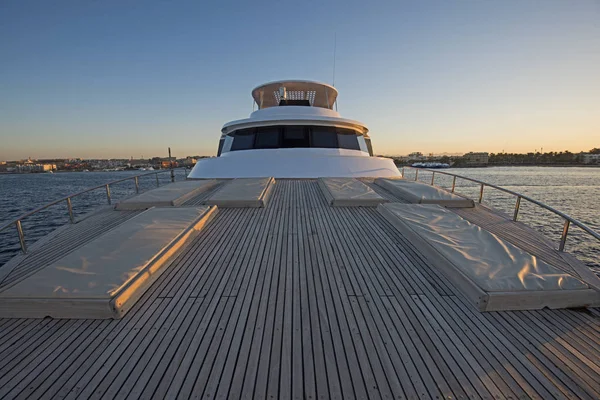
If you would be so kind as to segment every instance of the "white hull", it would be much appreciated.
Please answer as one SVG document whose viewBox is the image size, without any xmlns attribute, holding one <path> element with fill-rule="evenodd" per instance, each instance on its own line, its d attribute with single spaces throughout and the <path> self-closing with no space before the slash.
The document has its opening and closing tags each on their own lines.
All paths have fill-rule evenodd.
<svg viewBox="0 0 600 400">
<path fill-rule="evenodd" d="M 214 178 L 239 178 L 260 177 L 293 178 L 344 177 L 393 177 L 400 176 L 399 170 L 391 159 L 375 157 L 370 157 L 363 152 L 350 150 L 337 149 L 304 148 L 274 149 L 269 149 L 238 151 L 224 154 L 219 157 L 199 160 L 188 177 L 193 179 Z"/>
</svg>

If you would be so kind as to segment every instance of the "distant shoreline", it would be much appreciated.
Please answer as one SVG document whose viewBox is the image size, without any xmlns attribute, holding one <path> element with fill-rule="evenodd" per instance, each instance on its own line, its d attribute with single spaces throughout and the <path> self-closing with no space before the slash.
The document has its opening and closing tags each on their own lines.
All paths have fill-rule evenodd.
<svg viewBox="0 0 600 400">
<path fill-rule="evenodd" d="M 583 164 L 579 165 L 575 164 L 567 164 L 569 165 L 561 164 L 493 164 L 484 166 L 480 165 L 473 165 L 469 166 L 465 165 L 452 166 L 448 167 L 452 169 L 477 168 L 482 168 L 505 167 L 560 167 L 571 168 L 575 167 L 584 168 L 600 168 L 600 164 L 587 165 Z M 405 167 L 411 167 L 411 164 L 396 164 L 398 168 Z M 430 169 L 435 169 L 434 167 Z"/>
<path fill-rule="evenodd" d="M 127 169 L 123 170 L 108 170 L 110 171 L 102 170 L 90 170 L 86 171 L 80 170 L 65 170 L 53 171 L 52 174 L 63 173 L 79 173 L 83 172 L 88 173 L 96 173 L 103 172 L 107 173 L 122 172 L 130 172 L 134 171 L 145 172 L 151 173 L 157 171 L 162 171 L 161 169 L 146 171 L 141 171 L 134 169 Z M 38 172 L 0 172 L 0 175 L 19 175 L 40 174 L 51 174 L 47 171 L 40 171 Z"/>
<path fill-rule="evenodd" d="M 451 166 L 451 168 L 478 168 L 501 167 L 565 167 L 570 168 L 574 167 L 589 168 L 599 168 L 600 164 L 566 164 L 568 165 L 562 164 L 489 164 L 486 166 Z"/>
</svg>

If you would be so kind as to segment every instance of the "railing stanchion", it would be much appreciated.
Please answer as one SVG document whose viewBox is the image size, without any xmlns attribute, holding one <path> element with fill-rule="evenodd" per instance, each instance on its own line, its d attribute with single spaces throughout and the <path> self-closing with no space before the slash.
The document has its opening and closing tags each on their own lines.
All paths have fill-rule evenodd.
<svg viewBox="0 0 600 400">
<path fill-rule="evenodd" d="M 107 198 L 107 201 L 110 206 L 111 203 L 111 197 L 110 188 L 108 184 L 105 185 L 105 186 Z"/>
<path fill-rule="evenodd" d="M 480 187 L 480 193 L 478 202 L 481 204 L 483 199 L 484 189 L 484 184 L 482 183 Z"/>
<path fill-rule="evenodd" d="M 159 180 L 158 173 L 155 174 L 156 180 L 156 186 L 159 187 Z"/>
<path fill-rule="evenodd" d="M 453 178 L 451 193 L 454 193 L 455 192 L 456 180 L 456 175 L 454 175 Z"/>
<path fill-rule="evenodd" d="M 415 181 L 419 180 L 418 179 L 418 177 L 419 169 L 416 169 L 415 177 Z"/>
<path fill-rule="evenodd" d="M 171 181 L 172 183 L 175 182 L 175 176 L 173 168 L 173 162 L 171 154 L 171 150 L 169 146 L 168 151 L 169 159 L 170 171 Z"/>
<path fill-rule="evenodd" d="M 24 234 L 20 220 L 17 220 L 15 224 L 17 229 L 20 245 L 23 254 L 27 254 L 27 249 L 25 241 Z"/>
<path fill-rule="evenodd" d="M 561 252 L 563 252 L 565 247 L 566 242 L 569 228 L 570 224 L 570 221 L 567 219 L 565 219 L 565 224 L 564 222 L 563 230 L 558 250 Z"/>
<path fill-rule="evenodd" d="M 135 188 L 136 194 L 139 194 L 139 181 L 137 176 L 135 176 L 134 179 L 135 184 Z"/>
<path fill-rule="evenodd" d="M 435 175 L 435 171 L 433 171 L 432 174 L 431 184 L 433 187 L 434 183 Z"/>
<path fill-rule="evenodd" d="M 68 209 L 69 219 L 71 224 L 74 224 L 75 222 L 72 205 L 71 199 L 69 196 L 66 200 Z"/>
<path fill-rule="evenodd" d="M 521 198 L 520 196 L 517 196 L 517 200 L 516 200 L 514 212 L 513 217 L 513 221 L 517 221 L 519 210 L 520 206 Z"/>
</svg>

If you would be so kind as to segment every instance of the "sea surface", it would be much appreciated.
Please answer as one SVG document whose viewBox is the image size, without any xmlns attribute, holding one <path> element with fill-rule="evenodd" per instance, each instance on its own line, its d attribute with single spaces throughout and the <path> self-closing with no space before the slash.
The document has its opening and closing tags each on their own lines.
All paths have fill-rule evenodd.
<svg viewBox="0 0 600 400">
<path fill-rule="evenodd" d="M 99 185 L 137 175 L 149 174 L 139 178 L 140 191 L 156 187 L 156 176 L 154 172 L 136 171 L 119 171 L 117 172 L 68 172 L 20 174 L 0 174 L 0 229 L 7 224 L 25 213 L 54 201 Z M 22 224 L 27 246 L 29 246 L 44 235 L 69 222 L 67 203 L 63 201 L 23 220 Z M 92 211 L 101 205 L 107 205 L 106 189 L 102 187 L 72 199 L 73 212 L 76 219 Z M 0 232 L 0 267 L 20 251 L 16 227 L 13 225 Z M 123 182 L 109 185 L 113 204 L 120 199 L 135 194 L 135 184 L 132 178 Z M 158 174 L 160 186 L 170 182 L 169 170 Z M 174 171 L 176 181 L 185 179 L 185 170 L 179 169 Z"/>
<path fill-rule="evenodd" d="M 467 168 L 442 170 L 494 184 L 531 197 L 559 210 L 581 221 L 596 231 L 600 232 L 600 168 L 560 167 L 491 167 L 487 168 Z M 70 194 L 112 181 L 144 173 L 139 171 L 124 171 L 120 172 L 71 172 L 48 174 L 0 174 L 0 227 L 28 211 Z M 29 245 L 58 227 L 68 222 L 67 202 L 62 202 L 24 220 L 23 225 L 26 240 Z M 564 221 L 552 213 L 523 200 L 520 207 L 519 220 L 528 224 L 557 244 L 560 239 Z M 600 272 L 600 242 L 571 224 L 566 249 L 593 268 Z M 72 203 L 76 218 L 107 202 L 105 189 L 102 188 L 73 199 Z M 0 233 L 0 266 L 19 252 L 19 243 L 14 225 Z M 511 195 L 486 187 L 483 202 L 512 215 L 516 199 Z M 135 187 L 132 179 L 110 187 L 113 201 L 135 193 Z M 456 185 L 456 192 L 476 199 L 479 195 L 479 185 L 458 179 Z M 155 174 L 140 178 L 140 190 L 145 190 L 156 186 Z M 452 184 L 452 177 L 436 174 L 436 185 L 450 188 Z M 431 172 L 420 171 L 418 180 L 431 183 Z M 158 174 L 161 184 L 169 183 L 169 172 Z M 186 172 L 178 170 L 176 180 L 183 180 Z M 414 177 L 414 170 L 406 169 L 407 178 Z"/>
</svg>

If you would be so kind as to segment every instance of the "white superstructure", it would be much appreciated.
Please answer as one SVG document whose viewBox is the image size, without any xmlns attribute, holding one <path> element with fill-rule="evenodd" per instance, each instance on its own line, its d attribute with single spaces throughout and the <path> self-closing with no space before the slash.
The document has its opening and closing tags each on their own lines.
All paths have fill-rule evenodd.
<svg viewBox="0 0 600 400">
<path fill-rule="evenodd" d="M 309 81 L 288 80 L 268 83 L 257 87 L 251 93 L 258 108 L 248 118 L 229 122 L 223 126 L 217 157 L 198 161 L 188 178 L 228 178 L 272 176 L 276 178 L 355 177 L 381 177 L 400 176 L 399 171 L 391 159 L 374 157 L 367 126 L 359 121 L 343 118 L 335 109 L 338 91 L 330 85 Z"/>
</svg>

